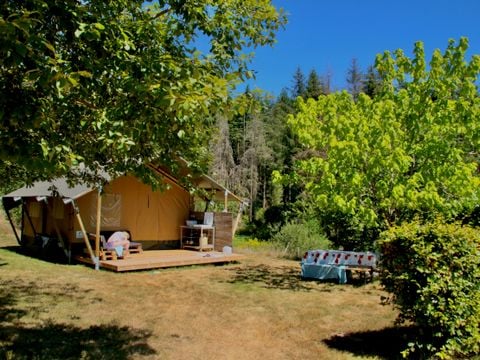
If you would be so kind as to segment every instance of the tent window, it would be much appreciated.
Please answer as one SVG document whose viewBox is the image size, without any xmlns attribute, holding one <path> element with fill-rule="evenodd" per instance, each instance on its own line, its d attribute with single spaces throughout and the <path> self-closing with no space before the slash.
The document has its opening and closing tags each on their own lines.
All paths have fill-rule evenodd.
<svg viewBox="0 0 480 360">
<path fill-rule="evenodd" d="M 119 228 L 121 225 L 121 194 L 102 194 L 101 227 L 105 229 L 112 228 Z M 94 228 L 96 225 L 96 214 L 97 200 L 95 195 L 92 199 L 92 210 L 90 213 L 91 226 Z"/>
</svg>

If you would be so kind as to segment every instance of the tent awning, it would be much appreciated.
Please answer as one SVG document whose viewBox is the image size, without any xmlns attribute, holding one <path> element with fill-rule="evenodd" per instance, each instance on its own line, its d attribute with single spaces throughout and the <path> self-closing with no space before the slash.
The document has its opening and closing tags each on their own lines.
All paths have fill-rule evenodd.
<svg viewBox="0 0 480 360">
<path fill-rule="evenodd" d="M 243 204 L 246 200 L 242 199 L 223 186 L 221 185 L 210 177 L 206 175 L 201 175 L 195 184 L 200 188 L 208 192 L 215 192 L 215 198 L 222 201 L 226 196 L 230 200 L 239 202 Z"/>
<path fill-rule="evenodd" d="M 64 177 L 50 181 L 43 181 L 37 182 L 30 186 L 25 186 L 3 196 L 12 198 L 21 197 L 28 197 L 51 196 L 57 194 L 62 197 L 76 199 L 93 190 L 94 189 L 90 186 L 82 184 L 77 184 L 70 186 Z"/>
<path fill-rule="evenodd" d="M 50 181 L 39 181 L 30 186 L 25 186 L 1 197 L 5 208 L 8 210 L 19 205 L 18 201 L 22 198 L 35 197 L 48 197 L 56 195 L 63 198 L 74 199 L 74 200 L 93 190 L 93 187 L 85 184 L 78 184 L 72 185 L 68 184 L 65 178 L 60 178 Z"/>
</svg>

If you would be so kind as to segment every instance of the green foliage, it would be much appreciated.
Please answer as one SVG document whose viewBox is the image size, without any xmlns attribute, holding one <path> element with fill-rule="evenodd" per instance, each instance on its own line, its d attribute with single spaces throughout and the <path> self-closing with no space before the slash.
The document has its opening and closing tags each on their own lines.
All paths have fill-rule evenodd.
<svg viewBox="0 0 480 360">
<path fill-rule="evenodd" d="M 235 250 L 239 249 L 243 251 L 248 250 L 253 252 L 270 251 L 272 250 L 272 243 L 265 241 L 259 240 L 256 238 L 252 238 L 248 236 L 240 235 L 234 237 L 233 246 Z"/>
<path fill-rule="evenodd" d="M 177 171 L 176 156 L 184 157 L 193 169 L 205 169 L 208 142 L 214 122 L 214 114 L 227 102 L 230 88 L 251 75 L 248 66 L 249 56 L 241 53 L 245 49 L 274 43 L 274 32 L 285 23 L 285 17 L 272 6 L 269 0 L 213 0 L 190 1 L 160 0 L 148 8 L 139 0 L 100 1 L 46 0 L 4 1 L 0 8 L 0 161 L 15 163 L 27 170 L 31 180 L 71 174 L 71 167 L 83 162 L 94 172 L 105 171 L 114 174 L 130 171 L 150 180 L 144 165 L 156 161 Z M 199 38 L 209 42 L 210 50 L 202 54 L 198 49 Z"/>
<path fill-rule="evenodd" d="M 423 332 L 423 336 L 419 336 L 403 354 L 410 355 L 415 350 L 436 358 L 458 358 L 480 353 L 480 233 L 478 229 L 458 224 L 444 224 L 440 219 L 428 224 L 414 222 L 395 227 L 383 233 L 379 242 L 382 254 L 381 261 L 381 280 L 387 291 L 393 293 L 393 301 L 400 310 L 400 320 L 409 320 L 419 325 Z"/>
<path fill-rule="evenodd" d="M 286 257 L 293 259 L 301 259 L 306 250 L 317 249 L 328 249 L 332 247 L 330 242 L 323 233 L 319 222 L 315 220 L 308 220 L 301 223 L 289 223 L 284 225 L 279 232 L 275 234 L 272 240 L 277 248 L 281 250 Z"/>
<path fill-rule="evenodd" d="M 356 102 L 347 91 L 320 97 L 317 101 L 298 99 L 299 114 L 290 117 L 289 123 L 303 146 L 307 155 L 297 161 L 295 171 L 283 176 L 275 174 L 282 184 L 305 184 L 304 202 L 314 208 L 326 224 L 331 224 L 338 229 L 345 227 L 352 230 L 351 234 L 342 240 L 345 248 L 357 248 L 358 239 L 366 232 L 374 237 L 383 229 L 416 216 L 427 218 L 441 213 L 447 218 L 456 218 L 469 214 L 480 199 L 480 180 L 478 170 L 480 139 L 480 99 L 477 93 L 476 82 L 480 69 L 480 56 L 473 56 L 470 61 L 465 60 L 468 41 L 462 38 L 457 45 L 452 40 L 443 55 L 437 50 L 433 54 L 427 70 L 422 43 L 415 44 L 414 59 L 407 58 L 400 49 L 392 56 L 389 52 L 377 57 L 377 70 L 383 82 L 375 98 L 360 93 Z M 370 246 L 375 238 L 369 240 Z"/>
<path fill-rule="evenodd" d="M 377 226 L 368 226 L 357 221 L 352 215 L 339 212 L 326 212 L 321 220 L 322 227 L 328 238 L 333 244 L 336 249 L 341 247 L 345 250 L 352 250 L 359 249 L 372 250 L 372 239 L 377 239 L 379 230 Z M 348 242 L 344 240 L 348 238 Z"/>
<path fill-rule="evenodd" d="M 266 209 L 260 208 L 255 211 L 255 216 L 250 221 L 245 229 L 244 228 L 245 232 L 261 240 L 270 240 L 275 233 L 280 229 L 285 220 L 284 214 L 281 206 L 271 206 Z"/>
</svg>

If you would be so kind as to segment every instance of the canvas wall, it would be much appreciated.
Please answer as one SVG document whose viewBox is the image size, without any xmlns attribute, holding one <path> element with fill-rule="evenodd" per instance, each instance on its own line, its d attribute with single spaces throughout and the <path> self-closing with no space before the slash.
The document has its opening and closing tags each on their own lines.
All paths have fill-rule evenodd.
<svg viewBox="0 0 480 360">
<path fill-rule="evenodd" d="M 102 230 L 128 229 L 131 233 L 133 240 L 142 241 L 154 241 L 179 240 L 180 234 L 180 227 L 188 217 L 190 206 L 190 196 L 188 192 L 173 182 L 169 182 L 170 188 L 163 192 L 155 191 L 132 176 L 124 176 L 115 180 L 104 189 L 104 194 L 102 198 Z M 77 200 L 87 232 L 95 232 L 96 216 L 97 194 L 93 192 Z M 75 228 L 79 228 L 77 223 Z"/>
</svg>

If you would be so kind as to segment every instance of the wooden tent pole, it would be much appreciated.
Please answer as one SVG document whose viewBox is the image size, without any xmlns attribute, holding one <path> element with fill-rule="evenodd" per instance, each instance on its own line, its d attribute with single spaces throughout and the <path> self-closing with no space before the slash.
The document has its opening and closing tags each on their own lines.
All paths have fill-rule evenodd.
<svg viewBox="0 0 480 360">
<path fill-rule="evenodd" d="M 79 209 L 77 205 L 73 199 L 72 200 L 72 204 L 74 208 L 76 216 L 78 222 L 83 235 L 83 236 L 87 249 L 92 260 L 95 265 L 95 269 L 98 270 L 99 268 L 99 261 L 97 256 L 96 258 L 92 248 L 89 240 L 88 235 L 84 226 L 83 221 L 80 214 Z"/>
<path fill-rule="evenodd" d="M 102 202 L 101 189 L 100 187 L 97 193 L 97 205 L 96 224 L 95 245 L 95 255 L 98 259 L 100 255 L 100 237 L 101 217 L 101 210 Z"/>
</svg>

